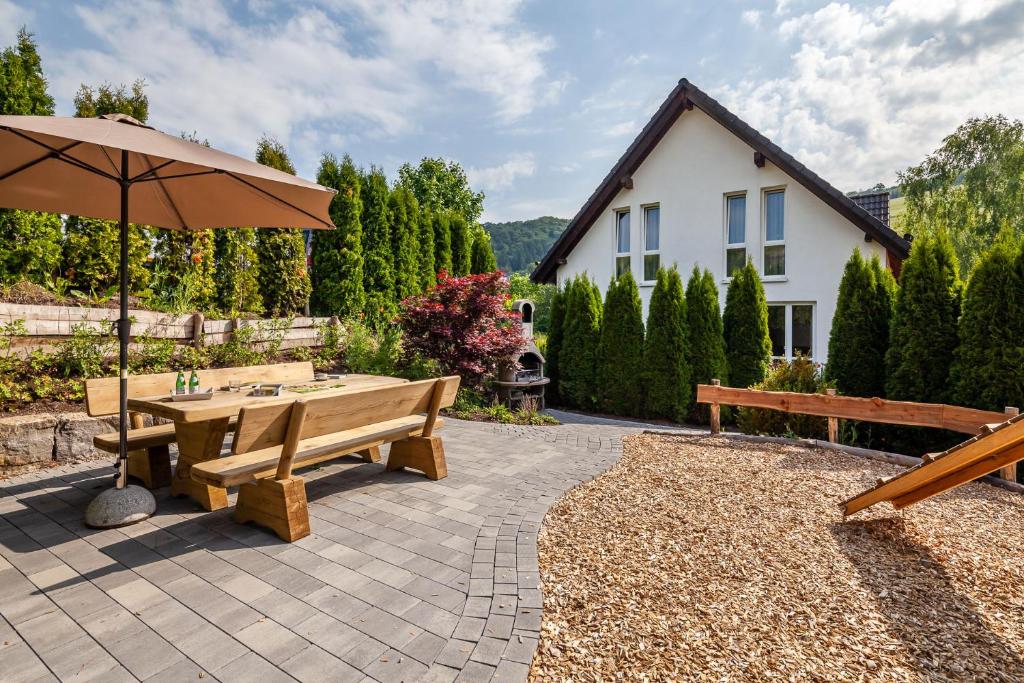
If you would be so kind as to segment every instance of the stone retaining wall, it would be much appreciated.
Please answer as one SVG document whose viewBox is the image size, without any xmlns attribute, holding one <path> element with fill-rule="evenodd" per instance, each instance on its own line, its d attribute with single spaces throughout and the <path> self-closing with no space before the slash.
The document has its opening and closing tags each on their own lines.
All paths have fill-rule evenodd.
<svg viewBox="0 0 1024 683">
<path fill-rule="evenodd" d="M 113 456 L 95 449 L 92 442 L 95 435 L 116 430 L 117 417 L 93 418 L 84 413 L 74 412 L 48 414 L 37 414 L 0 417 L 0 475 L 22 470 L 26 467 L 53 462 L 63 463 Z"/>
</svg>

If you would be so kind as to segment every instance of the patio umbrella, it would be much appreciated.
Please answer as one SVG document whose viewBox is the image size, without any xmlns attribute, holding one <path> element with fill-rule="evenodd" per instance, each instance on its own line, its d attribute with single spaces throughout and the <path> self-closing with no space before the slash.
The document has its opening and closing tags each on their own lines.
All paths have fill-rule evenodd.
<svg viewBox="0 0 1024 683">
<path fill-rule="evenodd" d="M 128 313 L 128 226 L 129 222 L 177 230 L 240 226 L 283 228 L 334 229 L 327 212 L 334 191 L 297 177 L 245 159 L 159 132 L 128 116 L 116 114 L 92 118 L 32 116 L 0 116 L 0 207 L 75 215 L 120 221 L 120 314 L 117 326 L 119 339 L 120 421 L 119 471 L 115 487 L 100 494 L 86 511 L 86 523 L 100 528 L 138 522 L 155 512 L 155 500 L 145 488 L 127 485 L 127 355 L 130 332 Z"/>
</svg>

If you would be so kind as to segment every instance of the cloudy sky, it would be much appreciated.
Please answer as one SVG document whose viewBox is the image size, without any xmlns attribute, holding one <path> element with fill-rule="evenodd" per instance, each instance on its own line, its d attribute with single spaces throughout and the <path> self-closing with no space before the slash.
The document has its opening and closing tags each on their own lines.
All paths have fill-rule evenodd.
<svg viewBox="0 0 1024 683">
<path fill-rule="evenodd" d="M 284 141 L 301 175 L 313 177 L 322 152 L 350 153 L 360 165 L 379 164 L 392 176 L 402 162 L 437 154 L 460 161 L 487 196 L 485 220 L 573 215 L 681 76 L 685 76 L 844 191 L 895 180 L 896 171 L 918 161 L 966 118 L 992 112 L 1024 119 L 1024 0 L 897 0 L 858 4 L 809 0 L 719 1 L 639 0 L 624 2 L 573 0 L 310 0 L 299 4 L 263 0 L 0 0 L 0 44 L 9 45 L 21 24 L 36 34 L 59 114 L 69 115 L 79 83 L 147 81 L 152 124 L 167 132 L 195 131 L 222 149 L 250 157 L 262 132 Z"/>
</svg>

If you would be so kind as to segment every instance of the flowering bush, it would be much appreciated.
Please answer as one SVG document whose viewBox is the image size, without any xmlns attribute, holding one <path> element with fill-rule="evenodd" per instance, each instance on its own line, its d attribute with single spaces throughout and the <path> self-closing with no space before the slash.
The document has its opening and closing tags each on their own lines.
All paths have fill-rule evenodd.
<svg viewBox="0 0 1024 683">
<path fill-rule="evenodd" d="M 506 310 L 505 302 L 508 298 L 508 284 L 500 272 L 451 278 L 441 270 L 436 286 L 424 294 L 407 298 L 402 302 L 398 321 L 405 333 L 404 353 L 407 360 L 418 355 L 435 360 L 443 373 L 461 375 L 464 385 L 479 386 L 487 376 L 493 374 L 499 365 L 517 356 L 524 344 L 519 314 Z"/>
</svg>

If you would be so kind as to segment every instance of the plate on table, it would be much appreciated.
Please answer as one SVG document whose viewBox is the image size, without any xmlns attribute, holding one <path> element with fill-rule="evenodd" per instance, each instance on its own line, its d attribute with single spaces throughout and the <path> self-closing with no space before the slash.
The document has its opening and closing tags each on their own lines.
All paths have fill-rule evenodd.
<svg viewBox="0 0 1024 683">
<path fill-rule="evenodd" d="M 314 379 L 316 381 L 323 381 L 344 379 L 347 375 L 342 374 L 316 373 L 315 372 Z"/>
<path fill-rule="evenodd" d="M 169 399 L 173 402 L 198 401 L 203 400 L 209 400 L 213 398 L 213 388 L 196 393 L 172 394 Z"/>
<path fill-rule="evenodd" d="M 256 397 L 270 397 L 279 396 L 284 384 L 276 383 L 274 384 L 259 384 L 255 385 L 249 395 Z"/>
</svg>

